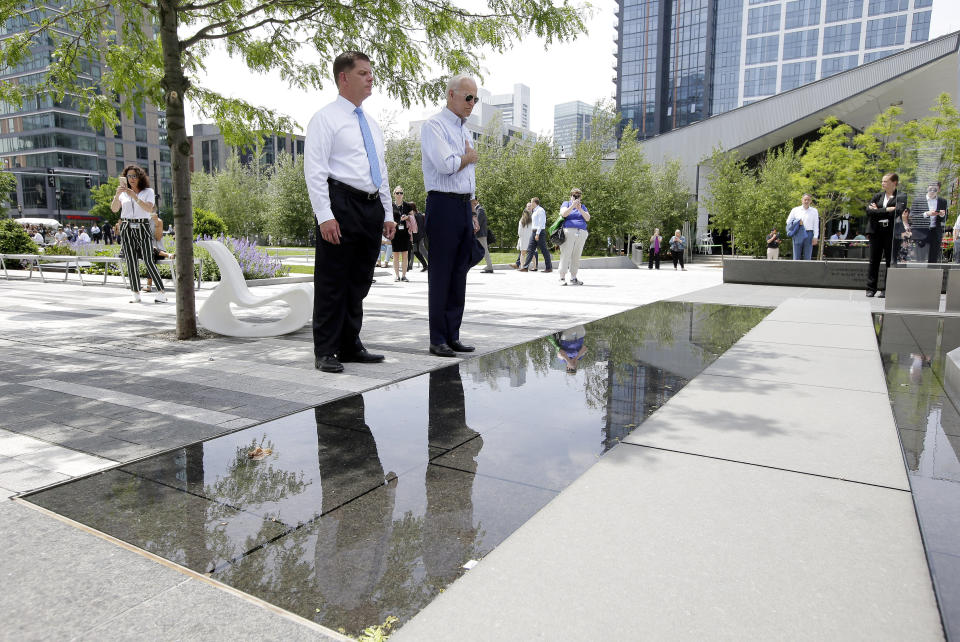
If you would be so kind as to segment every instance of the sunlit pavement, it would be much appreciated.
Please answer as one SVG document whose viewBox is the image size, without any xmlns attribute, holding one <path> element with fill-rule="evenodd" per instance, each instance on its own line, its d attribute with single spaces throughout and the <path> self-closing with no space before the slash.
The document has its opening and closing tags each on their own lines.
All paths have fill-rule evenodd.
<svg viewBox="0 0 960 642">
<path fill-rule="evenodd" d="M 875 480 L 897 478 L 886 439 L 875 459 L 860 467 L 796 458 L 810 438 L 790 422 L 772 436 L 731 429 L 740 439 L 733 445 L 672 426 L 665 443 L 648 443 L 642 435 L 605 457 L 405 627 L 397 639 L 436 639 L 458 610 L 460 621 L 483 621 L 462 639 L 530 639 L 532 621 L 564 621 L 549 605 L 569 604 L 565 589 L 592 592 L 570 578 L 587 576 L 600 593 L 637 589 L 636 566 L 686 536 L 676 530 L 699 511 L 721 528 L 711 535 L 737 541 L 752 520 L 754 531 L 769 535 L 753 568 L 739 569 L 673 554 L 647 579 L 673 577 L 704 590 L 716 590 L 696 564 L 731 581 L 730 592 L 750 584 L 752 591 L 729 603 L 732 618 L 753 607 L 766 616 L 741 623 L 740 632 L 809 631 L 810 621 L 835 622 L 828 611 L 797 617 L 798 609 L 817 608 L 817 600 L 795 600 L 809 585 L 800 582 L 780 596 L 796 605 L 784 616 L 764 606 L 762 593 L 785 583 L 757 581 L 772 574 L 796 572 L 796 558 L 788 555 L 776 571 L 758 564 L 787 546 L 816 559 L 840 533 L 822 529 L 850 526 L 844 514 L 817 505 L 825 497 L 840 492 L 841 501 L 870 506 L 856 527 L 868 534 L 875 513 L 892 520 L 895 544 L 880 536 L 857 549 L 862 556 L 845 568 L 832 553 L 837 591 L 866 582 L 880 587 L 847 604 L 849 631 L 863 631 L 868 618 L 895 636 L 903 616 L 912 619 L 914 640 L 938 635 L 914 517 L 906 512 L 902 485 Z M 81 287 L 77 282 L 0 281 L 0 352 L 7 367 L 0 416 L 0 486 L 10 495 L 194 442 L 448 365 L 450 361 L 427 355 L 426 274 L 411 271 L 409 283 L 394 283 L 392 270 L 380 269 L 365 306 L 364 343 L 388 359 L 375 367 L 349 364 L 343 376 L 314 371 L 309 328 L 279 339 L 172 341 L 173 305 L 127 304 L 128 294 L 117 285 Z M 843 359 L 825 337 L 836 333 L 835 312 L 861 333 L 878 301 L 863 302 L 860 292 L 722 285 L 720 269 L 695 265 L 686 270 L 582 270 L 583 286 L 561 286 L 557 274 L 471 271 L 462 339 L 479 346 L 471 358 L 656 300 L 673 299 L 771 307 L 798 296 L 808 299 L 779 321 L 772 316 L 694 382 L 648 422 L 693 421 L 698 408 L 717 422 L 770 421 L 756 403 L 797 405 L 771 393 L 787 388 L 825 388 L 810 404 L 823 400 L 851 367 L 869 375 L 876 346 Z M 26 637 L 164 638 L 273 636 L 296 639 L 337 637 L 300 619 L 263 607 L 180 569 L 162 565 L 12 501 L 0 505 L 4 569 L 23 591 L 0 596 L 3 613 L 15 614 L 7 628 Z M 658 495 L 659 518 L 647 522 L 661 540 L 642 549 L 634 506 L 602 532 L 625 534 L 613 557 L 633 556 L 630 564 L 579 566 L 570 558 L 598 534 L 582 531 L 580 544 L 564 524 L 595 525 L 614 516 L 589 488 L 648 488 Z M 550 589 L 536 605 L 518 606 L 514 592 L 536 577 L 520 562 L 538 536 L 556 538 L 552 556 L 527 561 L 551 572 Z M 636 631 L 636 620 L 595 608 L 590 618 L 574 609 L 566 615 L 608 635 Z M 867 571 L 880 560 L 914 596 L 892 608 L 888 584 Z M 780 505 L 797 517 L 785 530 L 777 512 L 760 519 L 751 508 L 758 487 L 771 488 L 760 505 Z M 785 360 L 794 353 L 798 335 L 818 362 L 806 370 Z M 686 632 L 693 634 L 729 629 L 730 622 L 700 618 Z M 740 398 L 713 397 L 731 382 L 741 389 Z M 859 432 L 841 445 L 848 450 L 873 437 Z M 744 510 L 726 515 L 720 508 L 735 499 Z M 634 476 L 651 468 L 663 468 L 663 477 Z M 659 609 L 663 606 L 637 596 L 639 604 Z M 56 607 L 56 621 L 38 616 Z M 198 290 L 198 306 L 211 290 Z M 682 413 L 666 413 L 675 400 Z M 624 468 L 636 456 L 646 463 Z M 691 493 L 701 499 L 683 508 Z M 60 565 L 74 568 L 65 579 Z M 871 387 L 855 393 L 878 395 Z"/>
</svg>

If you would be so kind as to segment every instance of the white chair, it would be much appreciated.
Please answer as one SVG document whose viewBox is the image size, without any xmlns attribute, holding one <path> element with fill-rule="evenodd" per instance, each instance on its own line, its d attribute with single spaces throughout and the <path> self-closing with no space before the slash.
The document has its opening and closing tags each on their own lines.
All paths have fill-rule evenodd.
<svg viewBox="0 0 960 642">
<path fill-rule="evenodd" d="M 219 268 L 221 280 L 199 311 L 198 320 L 203 327 L 220 334 L 239 337 L 266 337 L 282 335 L 302 328 L 311 318 L 313 306 L 313 284 L 297 284 L 273 295 L 263 297 L 253 294 L 247 286 L 241 268 L 230 250 L 218 241 L 197 241 L 197 245 L 206 249 L 216 262 Z M 255 308 L 283 300 L 290 308 L 284 319 L 267 323 L 248 323 L 236 318 L 230 308 L 231 303 L 243 308 Z"/>
</svg>

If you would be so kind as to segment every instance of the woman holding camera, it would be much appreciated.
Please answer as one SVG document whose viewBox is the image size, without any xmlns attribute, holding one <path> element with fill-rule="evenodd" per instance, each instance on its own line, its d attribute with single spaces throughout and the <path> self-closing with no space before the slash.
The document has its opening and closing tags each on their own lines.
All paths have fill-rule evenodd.
<svg viewBox="0 0 960 642">
<path fill-rule="evenodd" d="M 147 272 L 156 285 L 157 291 L 155 303 L 166 303 L 163 282 L 153 258 L 153 226 L 151 222 L 151 215 L 155 209 L 155 194 L 150 186 L 149 179 L 143 169 L 135 165 L 130 165 L 125 169 L 111 206 L 113 212 L 121 211 L 119 224 L 121 246 L 127 264 L 129 281 L 133 296 L 131 303 L 140 303 L 140 283 L 138 259 L 142 259 L 146 266 Z"/>
<path fill-rule="evenodd" d="M 564 241 L 560 244 L 561 254 L 561 260 L 559 269 L 561 284 L 565 286 L 569 283 L 565 279 L 568 269 L 571 276 L 570 285 L 582 285 L 577 276 L 581 255 L 588 235 L 587 228 L 587 223 L 590 219 L 590 215 L 582 202 L 582 191 L 578 188 L 573 188 L 570 193 L 570 199 L 562 203 L 560 213 L 563 218 Z"/>
</svg>

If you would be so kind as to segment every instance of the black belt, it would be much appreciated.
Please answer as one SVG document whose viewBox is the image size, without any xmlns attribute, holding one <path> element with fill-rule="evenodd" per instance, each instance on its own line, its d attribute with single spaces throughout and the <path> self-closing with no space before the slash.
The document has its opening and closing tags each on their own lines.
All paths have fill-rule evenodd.
<svg viewBox="0 0 960 642">
<path fill-rule="evenodd" d="M 368 193 L 336 179 L 328 177 L 328 183 L 333 186 L 343 189 L 351 193 L 369 200 L 376 200 L 380 198 L 379 192 Z"/>
<path fill-rule="evenodd" d="M 429 191 L 427 195 L 435 195 L 447 197 L 467 202 L 471 201 L 471 195 L 469 194 L 447 192 L 437 191 Z"/>
</svg>

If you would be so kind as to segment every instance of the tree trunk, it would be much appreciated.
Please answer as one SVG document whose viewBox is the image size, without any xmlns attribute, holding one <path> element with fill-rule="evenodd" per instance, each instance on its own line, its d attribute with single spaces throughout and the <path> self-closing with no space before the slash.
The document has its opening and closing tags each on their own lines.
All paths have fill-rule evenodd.
<svg viewBox="0 0 960 642">
<path fill-rule="evenodd" d="M 178 23 L 177 5 L 180 0 L 159 0 L 159 23 L 164 70 L 161 83 L 165 93 L 168 143 L 171 153 L 172 175 L 173 182 L 176 282 L 177 338 L 182 340 L 197 337 L 197 327 L 194 282 L 193 219 L 190 185 L 191 179 L 189 165 L 190 147 L 185 128 L 184 99 L 189 83 L 183 72 L 180 45 L 177 33 Z"/>
</svg>

